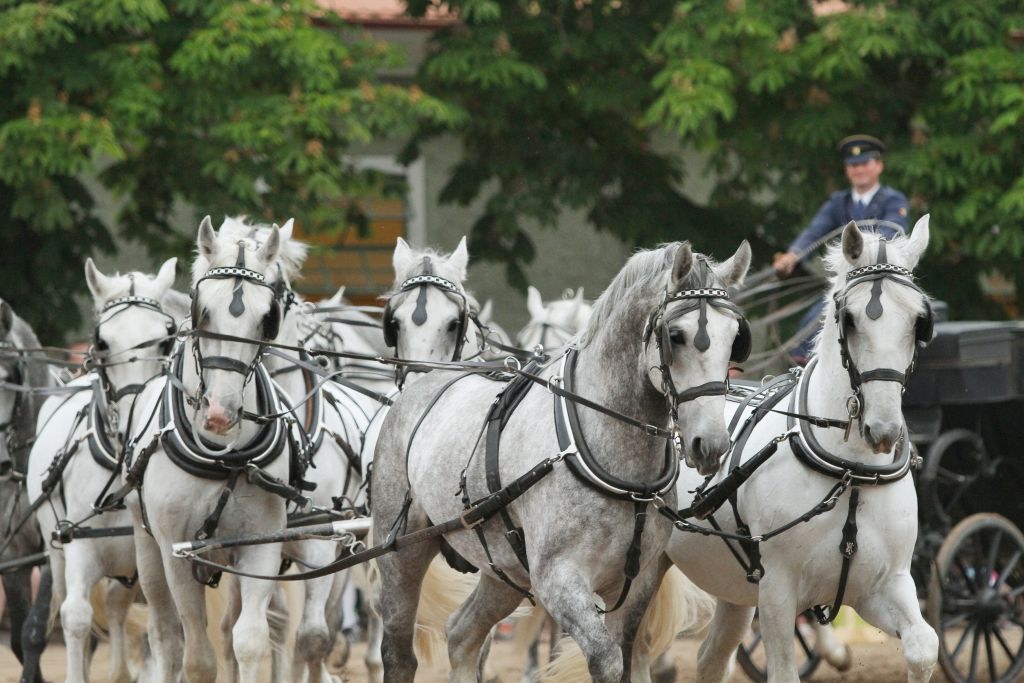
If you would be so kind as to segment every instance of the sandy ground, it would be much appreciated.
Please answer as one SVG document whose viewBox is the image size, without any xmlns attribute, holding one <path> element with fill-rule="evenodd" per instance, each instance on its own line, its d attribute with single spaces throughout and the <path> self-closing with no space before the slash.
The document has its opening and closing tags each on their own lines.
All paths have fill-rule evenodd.
<svg viewBox="0 0 1024 683">
<path fill-rule="evenodd" d="M 866 642 L 853 644 L 854 664 L 850 671 L 840 674 L 823 664 L 811 680 L 820 683 L 901 683 L 907 679 L 898 640 L 886 640 L 879 642 Z M 514 652 L 510 642 L 500 641 L 493 646 L 491 660 L 503 683 L 517 683 L 522 667 L 521 657 Z M 673 647 L 672 654 L 679 672 L 676 681 L 693 681 L 698 640 L 680 639 Z M 55 641 L 44 654 L 43 671 L 48 681 L 64 681 L 64 647 Z M 366 679 L 361 660 L 365 647 L 361 642 L 354 647 L 347 667 L 339 674 L 345 683 L 364 683 Z M 0 650 L 0 683 L 17 683 L 20 670 L 15 659 L 8 648 L 3 646 Z M 104 681 L 108 663 L 108 648 L 101 643 L 93 663 L 93 680 Z M 442 683 L 447 680 L 446 672 L 440 669 L 428 670 L 421 669 L 416 679 L 425 683 Z M 741 674 L 736 674 L 732 683 L 743 683 L 749 680 Z M 945 679 L 938 673 L 933 679 L 938 683 Z M 5 632 L 2 637 L 5 644 L 9 641 Z"/>
</svg>

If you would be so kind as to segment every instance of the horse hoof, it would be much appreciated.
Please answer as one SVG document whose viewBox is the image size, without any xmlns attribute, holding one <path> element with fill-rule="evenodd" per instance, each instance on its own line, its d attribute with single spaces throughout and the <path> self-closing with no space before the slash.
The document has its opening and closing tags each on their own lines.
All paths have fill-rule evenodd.
<svg viewBox="0 0 1024 683">
<path fill-rule="evenodd" d="M 843 657 L 838 661 L 830 662 L 835 669 L 839 672 L 846 672 L 852 668 L 852 649 L 847 643 L 844 647 Z"/>
<path fill-rule="evenodd" d="M 674 683 L 677 679 L 677 671 L 674 665 L 652 673 L 654 674 L 653 679 L 654 683 Z"/>
<path fill-rule="evenodd" d="M 343 635 L 339 634 L 336 640 L 335 644 L 327 658 L 327 665 L 332 672 L 339 672 L 344 668 L 348 661 L 350 655 L 351 647 L 347 638 Z"/>
</svg>

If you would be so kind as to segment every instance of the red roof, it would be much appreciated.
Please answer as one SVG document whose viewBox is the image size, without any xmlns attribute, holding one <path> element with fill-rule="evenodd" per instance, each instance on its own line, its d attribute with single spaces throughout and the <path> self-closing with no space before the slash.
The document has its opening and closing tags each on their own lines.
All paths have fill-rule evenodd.
<svg viewBox="0 0 1024 683">
<path fill-rule="evenodd" d="M 423 18 L 410 17 L 406 13 L 406 6 L 404 0 L 316 0 L 319 7 L 337 14 L 347 22 L 370 27 L 413 27 L 432 28 L 450 25 L 457 21 L 456 17 L 445 9 L 431 7 Z"/>
</svg>

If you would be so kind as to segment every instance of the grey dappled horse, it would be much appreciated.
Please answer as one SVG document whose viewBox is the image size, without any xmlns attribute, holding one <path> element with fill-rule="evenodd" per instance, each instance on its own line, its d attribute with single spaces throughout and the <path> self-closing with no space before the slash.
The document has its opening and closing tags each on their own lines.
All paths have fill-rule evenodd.
<svg viewBox="0 0 1024 683">
<path fill-rule="evenodd" d="M 26 515 L 29 504 L 23 482 L 39 409 L 45 399 L 43 395 L 19 390 L 18 386 L 28 388 L 46 388 L 53 383 L 47 364 L 37 353 L 21 354 L 16 349 L 40 348 L 39 341 L 29 325 L 15 314 L 7 301 L 0 301 L 0 392 L 0 474 L 0 507 L 3 511 L 4 522 L 2 543 L 6 546 L 0 554 L 0 561 L 20 558 L 43 550 L 42 541 L 34 518 L 15 528 Z M 5 573 L 2 578 L 11 624 L 11 648 L 24 667 L 22 681 L 42 682 L 38 660 L 46 643 L 46 611 L 37 619 L 28 619 L 31 605 L 31 567 Z M 40 595 L 48 604 L 51 581 L 48 567 L 43 566 Z"/>
<path fill-rule="evenodd" d="M 671 427 L 669 396 L 694 396 L 688 389 L 723 383 L 740 325 L 735 310 L 692 298 L 725 295 L 714 293 L 741 280 L 749 265 L 750 251 L 745 242 L 727 262 L 716 266 L 692 252 L 687 242 L 633 255 L 595 305 L 592 320 L 580 340 L 572 390 L 604 406 L 660 427 Z M 556 462 L 552 471 L 507 508 L 514 524 L 523 528 L 529 573 L 506 543 L 503 522 L 491 519 L 482 526 L 495 565 L 513 584 L 529 589 L 582 648 L 595 682 L 629 680 L 634 635 L 654 590 L 666 567 L 662 553 L 672 526 L 650 507 L 640 545 L 638 573 L 621 607 L 602 618 L 593 595 L 612 607 L 624 586 L 624 558 L 635 539 L 636 505 L 582 484 L 564 463 Z M 464 510 L 457 491 L 464 468 L 469 499 L 486 495 L 483 453 L 473 453 L 487 410 L 504 385 L 482 377 L 435 371 L 407 388 L 387 416 L 376 451 L 371 486 L 371 508 L 376 538 L 386 539 L 409 500 L 402 531 L 406 533 L 458 517 Z M 442 546 L 436 539 L 380 558 L 385 678 L 390 683 L 411 683 L 417 666 L 412 644 L 420 586 L 429 563 Z M 478 659 L 490 628 L 520 604 L 524 594 L 485 568 L 472 595 L 447 622 L 452 682 L 476 681 Z M 634 426 L 581 407 L 578 416 L 579 433 L 592 445 L 599 465 L 624 480 L 651 482 L 680 454 L 667 452 L 665 440 L 646 436 Z M 539 386 L 528 391 L 504 427 L 499 470 L 506 484 L 558 452 L 551 395 Z M 710 473 L 729 444 L 723 416 L 724 397 L 717 393 L 677 402 L 682 454 L 692 464 Z M 443 540 L 475 567 L 488 568 L 488 559 L 474 531 L 448 533 Z M 667 488 L 665 504 L 675 505 L 674 490 Z M 551 378 L 560 366 L 553 364 L 542 371 Z"/>
</svg>

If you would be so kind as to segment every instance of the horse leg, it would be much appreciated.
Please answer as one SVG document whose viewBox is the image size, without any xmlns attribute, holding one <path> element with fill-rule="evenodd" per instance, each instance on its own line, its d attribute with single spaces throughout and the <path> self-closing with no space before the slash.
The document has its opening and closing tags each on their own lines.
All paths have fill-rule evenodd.
<svg viewBox="0 0 1024 683">
<path fill-rule="evenodd" d="M 574 565 L 566 562 L 553 562 L 546 565 L 542 564 L 533 569 L 533 584 L 536 595 L 561 628 L 570 635 L 579 646 L 587 661 L 588 669 L 594 683 L 620 683 L 625 670 L 622 648 L 609 632 L 595 607 L 591 585 Z"/>
<path fill-rule="evenodd" d="M 89 641 L 92 633 L 93 611 L 90 599 L 94 586 L 103 576 L 103 570 L 93 556 L 92 549 L 87 542 L 66 545 L 64 549 L 66 568 L 65 574 L 67 594 L 60 608 L 60 613 L 67 655 L 67 683 L 84 683 L 88 679 Z"/>
<path fill-rule="evenodd" d="M 380 597 L 380 586 L 379 573 L 373 572 L 368 581 L 367 598 L 370 607 L 367 611 L 367 646 L 364 658 L 364 663 L 367 669 L 369 683 L 383 683 L 383 662 L 382 653 L 383 623 L 381 619 Z"/>
<path fill-rule="evenodd" d="M 129 588 L 116 581 L 111 581 L 106 592 L 106 606 L 109 623 L 111 651 L 110 662 L 110 674 L 108 680 L 112 683 L 131 683 L 133 679 L 128 666 L 128 651 L 125 627 L 127 615 L 135 596 L 136 591 L 134 587 Z"/>
<path fill-rule="evenodd" d="M 351 570 L 344 570 L 333 575 L 332 584 L 325 611 L 330 634 L 330 651 L 328 655 L 329 666 L 340 670 L 347 661 L 350 645 L 346 636 L 342 630 L 345 614 L 346 593 L 352 590 Z"/>
<path fill-rule="evenodd" d="M 217 675 L 216 654 L 206 632 L 206 621 L 205 586 L 194 579 L 190 563 L 167 554 L 163 563 L 165 575 L 180 619 L 184 637 L 184 647 L 182 661 L 186 680 L 190 683 L 214 683 Z"/>
<path fill-rule="evenodd" d="M 852 665 L 852 653 L 850 647 L 837 637 L 834 629 L 829 625 L 822 625 L 814 619 L 812 626 L 815 632 L 815 651 L 840 673 L 849 670 Z"/>
<path fill-rule="evenodd" d="M 651 672 L 654 653 L 648 652 L 642 646 L 638 648 L 636 642 L 642 620 L 670 564 L 666 556 L 656 568 L 642 573 L 632 582 L 629 593 L 620 608 L 606 616 L 606 623 L 610 633 L 620 643 L 624 665 L 622 679 L 623 683 L 651 683 Z"/>
<path fill-rule="evenodd" d="M 377 559 L 381 577 L 380 594 L 389 596 L 388 600 L 381 600 L 379 604 L 383 626 L 381 649 L 383 665 L 383 679 L 390 683 L 412 683 L 417 666 L 413 645 L 416 616 L 423 580 L 432 559 L 439 551 L 439 544 L 434 542 L 420 544 L 406 552 L 391 553 Z M 383 538 L 388 533 L 386 529 L 375 529 L 375 537 Z"/>
<path fill-rule="evenodd" d="M 765 649 L 768 679 L 772 683 L 800 683 L 793 644 L 793 626 L 798 612 L 795 594 L 795 584 L 779 572 L 769 571 L 760 586 L 758 607 L 759 613 L 759 623 Z"/>
<path fill-rule="evenodd" d="M 754 608 L 732 604 L 718 599 L 708 634 L 700 647 L 698 655 L 698 672 L 694 683 L 724 683 L 730 679 L 735 663 L 736 651 L 752 621 Z"/>
<path fill-rule="evenodd" d="M 22 628 L 21 636 L 23 659 L 23 667 L 20 683 L 43 683 L 40 667 L 40 657 L 46 645 L 49 631 L 49 615 L 51 607 L 53 580 L 52 570 L 48 563 L 41 566 L 39 590 Z"/>
<path fill-rule="evenodd" d="M 289 628 L 289 616 L 290 612 L 286 590 L 286 584 L 278 583 L 272 593 L 268 608 L 268 625 L 271 643 L 271 675 L 270 680 L 274 683 L 287 683 L 292 680 L 290 676 L 291 668 L 287 653 L 287 644 Z M 230 659 L 234 662 L 233 649 L 228 652 Z M 237 602 L 239 609 L 241 605 L 241 597 L 239 594 Z M 237 663 L 236 665 L 236 681 L 237 679 Z M 296 588 L 293 582 L 292 587 Z"/>
<path fill-rule="evenodd" d="M 904 655 L 908 665 L 908 683 L 925 683 L 930 680 L 937 661 L 939 643 L 935 630 L 922 618 L 915 585 L 910 575 L 904 573 L 893 577 L 856 606 L 858 613 L 870 623 L 891 635 L 901 638 Z"/>
<path fill-rule="evenodd" d="M 447 620 L 446 629 L 451 670 L 449 683 L 476 683 L 482 650 L 493 626 L 514 611 L 523 599 L 523 595 L 500 580 L 482 572 L 479 581 L 469 597 Z"/>
<path fill-rule="evenodd" d="M 302 618 L 297 631 L 295 643 L 295 666 L 305 666 L 308 671 L 307 683 L 331 683 L 331 678 L 325 666 L 325 660 L 329 653 L 332 642 L 330 629 L 327 622 L 327 604 L 331 593 L 334 576 L 330 575 L 304 582 L 305 594 Z M 310 566 L 323 566 L 331 562 L 335 557 L 334 543 L 329 541 L 307 541 L 300 545 L 304 563 Z M 296 671 L 296 680 L 300 680 Z"/>
<path fill-rule="evenodd" d="M 226 683 L 237 683 L 239 677 L 238 664 L 234 655 L 232 631 L 241 610 L 241 597 L 239 592 L 240 588 L 236 577 L 228 575 L 223 577 L 219 589 L 225 592 L 226 602 L 219 626 L 221 637 L 221 654 L 224 665 Z"/>
<path fill-rule="evenodd" d="M 156 667 L 155 683 L 175 683 L 179 680 L 182 657 L 182 634 L 176 606 L 169 588 L 159 547 L 154 538 L 147 533 L 136 520 L 134 536 L 139 582 L 148 605 L 148 633 Z"/>
<path fill-rule="evenodd" d="M 22 633 L 32 608 L 31 591 L 31 567 L 12 572 L 2 577 L 3 586 L 7 601 L 6 608 L 9 616 L 11 629 L 11 648 L 18 661 L 22 663 L 24 669 L 27 665 L 26 653 L 23 647 Z"/>
<path fill-rule="evenodd" d="M 270 630 L 268 620 L 268 607 L 275 588 L 274 582 L 258 579 L 239 577 L 241 600 L 241 611 L 233 629 L 234 652 L 239 666 L 241 683 L 257 683 L 260 679 L 260 664 L 270 645 Z M 275 575 L 279 569 L 282 549 L 280 542 L 243 548 L 239 551 L 237 565 L 239 569 L 250 573 L 264 575 Z"/>
</svg>

